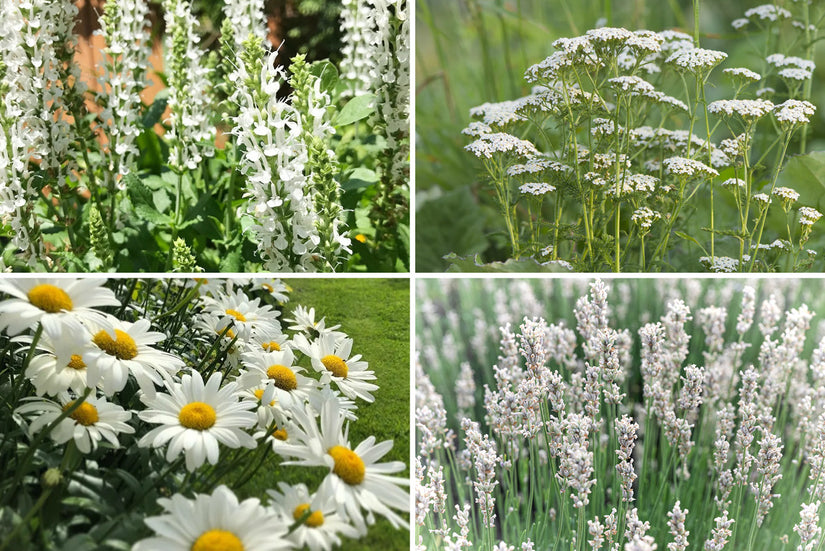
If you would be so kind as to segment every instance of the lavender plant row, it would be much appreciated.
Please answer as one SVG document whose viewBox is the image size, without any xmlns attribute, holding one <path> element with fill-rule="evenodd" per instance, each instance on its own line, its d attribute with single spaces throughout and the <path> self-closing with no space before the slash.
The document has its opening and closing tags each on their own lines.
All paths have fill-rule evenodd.
<svg viewBox="0 0 825 551">
<path fill-rule="evenodd" d="M 822 282 L 770 280 L 756 282 L 697 280 L 592 282 L 586 289 L 581 281 L 469 281 L 429 282 L 419 285 L 416 412 L 416 545 L 419 550 L 493 549 L 499 551 L 544 549 L 650 551 L 789 550 L 820 551 L 825 545 L 822 535 L 825 489 L 825 325 L 812 308 L 825 308 L 818 291 Z"/>
</svg>

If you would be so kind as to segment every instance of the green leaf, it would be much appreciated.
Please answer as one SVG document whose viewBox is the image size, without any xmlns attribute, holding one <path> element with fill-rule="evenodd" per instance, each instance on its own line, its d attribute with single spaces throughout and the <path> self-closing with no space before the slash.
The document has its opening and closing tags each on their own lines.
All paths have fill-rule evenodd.
<svg viewBox="0 0 825 551">
<path fill-rule="evenodd" d="M 341 188 L 345 192 L 362 189 L 370 186 L 378 181 L 378 176 L 375 171 L 364 167 L 358 167 L 350 172 L 347 179 L 341 184 Z"/>
<path fill-rule="evenodd" d="M 145 128 L 150 128 L 159 122 L 167 106 L 168 100 L 168 90 L 165 89 L 156 95 L 152 104 L 145 110 L 142 123 Z"/>
<path fill-rule="evenodd" d="M 698 246 L 704 253 L 705 256 L 710 256 L 708 252 L 697 239 L 683 232 L 679 231 L 675 231 L 674 234 L 681 238 L 692 242 Z"/>
<path fill-rule="evenodd" d="M 375 96 L 371 94 L 365 94 L 351 99 L 341 110 L 333 122 L 333 126 L 337 127 L 342 126 L 346 126 L 363 119 L 373 113 L 375 108 L 374 104 Z"/>
<path fill-rule="evenodd" d="M 132 172 L 124 178 L 127 191 L 134 206 L 135 213 L 142 219 L 150 223 L 161 225 L 169 225 L 171 221 L 170 217 L 160 212 L 155 208 L 154 195 L 150 189 Z"/>
<path fill-rule="evenodd" d="M 221 260 L 220 269 L 221 272 L 240 272 L 242 265 L 242 259 L 241 255 L 239 251 L 233 251 L 227 255 Z"/>
<path fill-rule="evenodd" d="M 339 79 L 337 68 L 328 60 L 320 60 L 310 64 L 310 73 L 321 80 L 321 89 L 330 93 L 335 87 Z"/>
<path fill-rule="evenodd" d="M 471 257 L 460 257 L 454 253 L 450 253 L 443 258 L 451 264 L 447 271 L 454 272 L 494 272 L 517 273 L 521 272 L 532 273 L 540 272 L 565 273 L 569 273 L 570 270 L 559 264 L 541 264 L 533 258 L 509 259 L 504 262 L 498 262 L 485 263 L 481 262 L 479 256 L 475 255 Z"/>
</svg>

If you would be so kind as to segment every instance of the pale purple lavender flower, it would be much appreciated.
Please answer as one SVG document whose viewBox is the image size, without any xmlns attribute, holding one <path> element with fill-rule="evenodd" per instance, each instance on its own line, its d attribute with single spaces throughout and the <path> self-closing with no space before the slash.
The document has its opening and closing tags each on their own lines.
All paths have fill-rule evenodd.
<svg viewBox="0 0 825 551">
<path fill-rule="evenodd" d="M 592 551 L 599 551 L 602 547 L 604 543 L 604 527 L 600 522 L 598 518 L 594 520 L 587 520 L 588 532 L 591 538 L 588 543 L 590 544 Z"/>
<path fill-rule="evenodd" d="M 494 491 L 498 483 L 495 472 L 496 466 L 500 459 L 496 451 L 495 442 L 486 435 L 481 436 L 478 423 L 465 418 L 460 424 L 465 433 L 465 444 L 472 458 L 476 476 L 472 483 L 475 490 L 476 502 L 482 515 L 482 522 L 485 527 L 493 527 L 495 522 L 495 502 Z"/>
<path fill-rule="evenodd" d="M 679 407 L 690 412 L 695 412 L 702 403 L 703 382 L 705 377 L 705 372 L 703 368 L 692 364 L 685 367 L 685 375 L 682 379 L 683 383 L 679 400 Z"/>
<path fill-rule="evenodd" d="M 650 523 L 647 521 L 641 522 L 638 516 L 638 510 L 634 507 L 626 512 L 626 527 L 624 536 L 628 541 L 632 541 L 635 539 L 643 539 L 650 528 Z"/>
<path fill-rule="evenodd" d="M 744 372 L 740 372 L 741 382 L 739 408 L 740 426 L 736 433 L 735 446 L 737 464 L 734 470 L 734 478 L 737 484 L 744 484 L 748 481 L 754 458 L 750 451 L 750 447 L 754 439 L 754 433 L 757 428 L 757 421 L 755 416 L 757 407 L 756 396 L 758 376 L 753 366 L 749 366 Z"/>
<path fill-rule="evenodd" d="M 728 519 L 728 513 L 727 509 L 724 509 L 722 515 L 715 518 L 716 527 L 711 530 L 711 538 L 705 542 L 704 549 L 707 551 L 722 551 L 732 533 L 730 526 L 734 523 L 734 519 Z"/>
<path fill-rule="evenodd" d="M 800 513 L 800 522 L 795 525 L 793 529 L 800 536 L 801 544 L 797 547 L 797 551 L 812 551 L 818 542 L 818 537 L 822 532 L 822 528 L 818 525 L 819 521 L 819 511 L 820 501 L 807 504 L 803 504 Z"/>
<path fill-rule="evenodd" d="M 560 456 L 559 469 L 556 475 L 562 486 L 562 491 L 571 490 L 570 494 L 573 501 L 573 507 L 578 509 L 585 507 L 589 504 L 589 497 L 592 487 L 598 482 L 592 477 L 594 473 L 593 454 L 584 444 L 572 441 L 563 445 Z"/>
<path fill-rule="evenodd" d="M 658 547 L 652 536 L 643 535 L 645 536 L 634 536 L 634 538 L 626 543 L 625 547 L 625 551 L 655 551 Z"/>
<path fill-rule="evenodd" d="M 675 540 L 667 545 L 668 551 L 685 551 L 688 545 L 688 541 L 689 531 L 687 531 L 684 524 L 689 511 L 687 509 L 683 510 L 680 507 L 680 501 L 677 501 L 672 510 L 667 515 L 669 518 L 668 524 L 670 533 Z"/>
<path fill-rule="evenodd" d="M 757 482 L 751 482 L 751 490 L 756 494 L 757 512 L 757 525 L 761 526 L 765 516 L 773 506 L 773 497 L 780 497 L 772 492 L 773 488 L 777 481 L 783 476 L 779 469 L 782 456 L 782 446 L 780 438 L 771 433 L 766 433 L 760 442 L 760 449 L 757 455 L 756 464 L 756 471 L 758 475 Z"/>
<path fill-rule="evenodd" d="M 725 327 L 728 312 L 726 308 L 713 306 L 701 309 L 698 313 L 697 320 L 706 336 L 705 343 L 710 353 L 720 353 L 724 345 Z"/>
<path fill-rule="evenodd" d="M 603 331 L 608 328 L 608 317 L 610 313 L 607 301 L 608 289 L 600 279 L 590 284 L 590 299 L 586 295 L 581 297 L 577 300 L 574 312 L 577 322 L 577 328 L 584 341 L 582 345 L 584 352 L 585 360 L 595 361 L 597 353 L 595 345 L 595 338 L 599 330 Z"/>
<path fill-rule="evenodd" d="M 634 497 L 633 484 L 637 477 L 633 467 L 633 460 L 632 455 L 637 436 L 639 425 L 628 416 L 624 414 L 621 419 L 616 423 L 616 428 L 619 447 L 616 451 L 618 458 L 616 469 L 620 478 L 622 493 L 622 501 L 629 503 L 634 502 Z"/>
<path fill-rule="evenodd" d="M 760 309 L 760 316 L 759 329 L 763 336 L 767 337 L 772 335 L 777 328 L 779 320 L 781 319 L 782 311 L 781 307 L 777 302 L 775 295 L 771 294 L 768 299 L 762 302 Z"/>
<path fill-rule="evenodd" d="M 461 362 L 459 376 L 456 382 L 456 395 L 458 410 L 458 416 L 463 418 L 471 413 L 475 406 L 475 394 L 476 386 L 473 371 L 468 362 Z"/>
</svg>

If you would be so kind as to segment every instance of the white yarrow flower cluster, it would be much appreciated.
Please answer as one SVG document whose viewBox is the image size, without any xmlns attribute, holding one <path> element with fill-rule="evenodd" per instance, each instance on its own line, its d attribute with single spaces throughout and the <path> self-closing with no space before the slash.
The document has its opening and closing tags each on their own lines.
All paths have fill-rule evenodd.
<svg viewBox="0 0 825 551">
<path fill-rule="evenodd" d="M 810 122 L 810 118 L 815 112 L 816 108 L 812 103 L 802 100 L 789 99 L 775 107 L 774 114 L 775 118 L 783 126 L 792 126 L 802 124 L 806 124 Z"/>
</svg>

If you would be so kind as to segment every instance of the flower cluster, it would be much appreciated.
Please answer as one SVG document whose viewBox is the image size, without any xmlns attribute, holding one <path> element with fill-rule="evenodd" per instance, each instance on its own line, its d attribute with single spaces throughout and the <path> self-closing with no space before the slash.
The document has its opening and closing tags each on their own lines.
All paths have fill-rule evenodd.
<svg viewBox="0 0 825 551">
<path fill-rule="evenodd" d="M 341 545 L 341 537 L 360 538 L 380 515 L 397 528 L 408 526 L 403 514 L 409 511 L 408 479 L 390 476 L 407 468 L 402 461 L 379 462 L 393 447 L 392 441 L 377 442 L 372 435 L 353 446 L 348 429 L 358 417 L 359 404 L 375 402 L 376 376 L 362 356 L 353 352 L 353 340 L 310 310 L 297 305 L 288 319 L 280 320 L 288 289 L 279 281 L 169 281 L 158 284 L 169 295 L 189 297 L 172 311 L 151 314 L 130 296 L 134 289 L 148 286 L 147 303 L 161 298 L 152 296 L 152 282 L 136 282 L 131 291 L 112 284 L 118 296 L 100 279 L 5 279 L 0 285 L 0 329 L 22 345 L 23 370 L 15 376 L 14 418 L 33 451 L 47 437 L 66 452 L 62 469 L 72 469 L 79 478 L 93 465 L 117 464 L 120 450 L 140 450 L 134 460 L 162 466 L 164 474 L 149 482 L 175 488 L 173 494 L 158 501 L 164 513 L 144 520 L 155 535 L 137 542 L 134 549 L 286 549 L 304 545 L 314 551 Z M 268 494 L 268 504 L 252 498 L 239 503 L 233 492 L 212 476 L 219 472 L 236 472 L 242 484 L 264 466 L 299 470 L 291 465 L 318 467 L 327 473 L 313 493 L 303 484 L 280 484 Z M 154 321 L 175 314 L 179 335 L 154 330 Z M 32 469 L 16 462 L 14 468 Z"/>
</svg>

